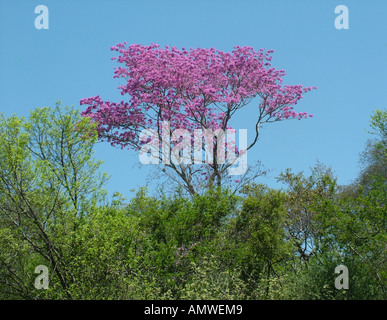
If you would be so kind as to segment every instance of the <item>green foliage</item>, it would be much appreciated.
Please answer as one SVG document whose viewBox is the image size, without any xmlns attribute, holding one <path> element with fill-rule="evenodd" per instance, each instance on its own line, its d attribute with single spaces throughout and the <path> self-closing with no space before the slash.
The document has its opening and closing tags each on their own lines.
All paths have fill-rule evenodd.
<svg viewBox="0 0 387 320">
<path fill-rule="evenodd" d="M 373 135 L 374 139 L 368 140 L 365 150 L 362 152 L 360 161 L 363 166 L 363 169 L 357 181 L 356 182 L 367 189 L 374 180 L 375 176 L 387 182 L 387 110 L 378 109 L 371 115 L 370 124 L 371 131 L 368 132 Z"/>
<path fill-rule="evenodd" d="M 237 269 L 224 268 L 219 262 L 216 256 L 213 255 L 209 257 L 203 257 L 199 265 L 195 262 L 191 262 L 192 273 L 188 275 L 187 284 L 182 290 L 182 299 L 197 300 L 224 300 L 247 299 L 247 291 L 246 284 L 241 277 L 241 271 Z"/>
<path fill-rule="evenodd" d="M 183 193 L 177 192 L 171 196 L 152 196 L 143 187 L 129 202 L 117 191 L 109 201 L 102 187 L 107 177 L 98 173 L 99 162 L 93 158 L 93 145 L 96 140 L 95 126 L 71 108 L 63 108 L 58 104 L 55 109 L 42 108 L 32 111 L 28 119 L 15 116 L 0 119 L 0 299 L 254 299 L 386 299 L 386 214 L 387 184 L 382 171 L 376 169 L 365 185 L 360 183 L 350 191 L 338 185 L 331 169 L 317 163 L 309 176 L 287 170 L 277 178 L 284 184 L 284 190 L 275 190 L 261 184 L 244 185 L 239 196 L 226 189 L 212 188 L 203 194 L 187 198 Z M 349 290 L 335 288 L 335 267 L 341 264 L 347 265 L 349 272 Z M 49 268 L 49 286 L 48 290 L 35 288 L 35 267 L 44 264 Z M 372 119 L 371 125 L 383 134 L 385 117 L 380 111 Z"/>
<path fill-rule="evenodd" d="M 35 267 L 40 264 L 49 265 L 52 269 L 51 289 L 60 297 L 73 298 L 70 287 L 75 280 L 74 275 L 68 266 L 73 257 L 73 247 L 77 234 L 77 230 L 84 216 L 96 207 L 102 191 L 101 187 L 106 179 L 102 176 L 98 177 L 96 171 L 100 163 L 93 159 L 92 143 L 96 141 L 92 126 L 89 121 L 81 118 L 78 112 L 69 108 L 62 109 L 59 103 L 55 109 L 39 108 L 32 111 L 28 119 L 14 115 L 8 118 L 0 115 L 0 214 L 1 230 L 14 240 L 15 246 L 4 252 L 0 262 L 6 271 L 0 282 L 5 278 L 12 282 L 10 295 L 29 297 L 45 295 L 41 292 L 37 292 L 31 284 Z M 30 255 L 21 259 L 6 259 L 7 255 L 20 256 L 15 250 L 24 250 Z M 19 270 L 27 270 L 28 281 Z M 74 129 L 77 123 L 78 130 Z"/>
</svg>

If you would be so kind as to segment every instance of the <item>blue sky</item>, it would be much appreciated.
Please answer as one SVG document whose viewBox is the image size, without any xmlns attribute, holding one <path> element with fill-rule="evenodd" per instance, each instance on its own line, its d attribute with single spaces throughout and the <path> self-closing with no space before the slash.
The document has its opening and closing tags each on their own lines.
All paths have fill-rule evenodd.
<svg viewBox="0 0 387 320">
<path fill-rule="evenodd" d="M 386 108 L 387 94 L 387 1 L 354 1 L 304 0 L 262 1 L 256 0 L 180 1 L 69 0 L 65 1 L 43 0 L 0 0 L 0 111 L 9 116 L 13 113 L 26 116 L 34 107 L 53 106 L 59 98 L 64 105 L 73 105 L 80 109 L 79 99 L 99 94 L 104 100 L 122 100 L 117 87 L 123 82 L 113 78 L 113 69 L 117 63 L 109 59 L 114 56 L 109 47 L 121 42 L 168 45 L 180 47 L 212 47 L 229 52 L 235 45 L 274 49 L 272 66 L 286 71 L 285 83 L 319 87 L 306 95 L 297 106 L 296 110 L 312 113 L 315 117 L 305 120 L 282 121 L 263 127 L 259 142 L 248 154 L 248 162 L 259 160 L 273 172 L 259 181 L 277 188 L 274 177 L 287 168 L 308 173 L 317 160 L 332 167 L 342 184 L 350 183 L 359 172 L 358 158 L 369 136 L 366 132 L 370 115 L 376 108 Z M 96 148 L 96 157 L 104 161 L 102 169 L 112 175 L 107 188 L 109 192 L 119 191 L 129 197 L 132 193 L 128 190 L 145 185 L 149 167 L 138 168 L 138 154 L 133 151 L 121 151 L 101 142 Z M 49 10 L 49 30 L 37 30 L 33 24 L 37 16 L 34 12 L 36 5 L 46 5 Z M 349 30 L 337 30 L 333 24 L 337 15 L 334 11 L 337 5 L 346 5 L 349 10 Z M 236 128 L 252 128 L 252 108 L 244 110 L 235 123 Z"/>
</svg>

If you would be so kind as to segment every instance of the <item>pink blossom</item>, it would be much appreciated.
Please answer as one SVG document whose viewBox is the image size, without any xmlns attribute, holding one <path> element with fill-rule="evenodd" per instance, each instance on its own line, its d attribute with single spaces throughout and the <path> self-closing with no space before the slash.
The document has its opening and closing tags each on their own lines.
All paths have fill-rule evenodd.
<svg viewBox="0 0 387 320">
<path fill-rule="evenodd" d="M 179 49 L 167 46 L 163 48 L 153 43 L 148 46 L 134 44 L 127 46 L 125 42 L 111 47 L 111 50 L 117 52 L 119 56 L 112 58 L 121 65 L 114 70 L 114 78 L 123 78 L 126 82 L 117 88 L 128 98 L 119 102 L 104 101 L 98 96 L 81 99 L 79 104 L 87 106 L 82 115 L 90 118 L 96 123 L 99 138 L 116 145 L 138 149 L 141 144 L 139 140 L 139 133 L 143 128 L 161 129 L 161 121 L 170 121 L 171 130 L 182 128 L 192 131 L 205 126 L 211 130 L 231 128 L 229 122 L 234 112 L 245 106 L 254 98 L 258 98 L 257 111 L 261 123 L 268 121 L 291 119 L 303 119 L 311 116 L 304 112 L 296 112 L 293 108 L 305 93 L 315 88 L 298 85 L 283 85 L 284 70 L 278 70 L 270 66 L 272 49 L 267 51 L 261 49 L 256 52 L 253 48 L 236 46 L 231 53 L 220 51 L 213 48 Z"/>
</svg>

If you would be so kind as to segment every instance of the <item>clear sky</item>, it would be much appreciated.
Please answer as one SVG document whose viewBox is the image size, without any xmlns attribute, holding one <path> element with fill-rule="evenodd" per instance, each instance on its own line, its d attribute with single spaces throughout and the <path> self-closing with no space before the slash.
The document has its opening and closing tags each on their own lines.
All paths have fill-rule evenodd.
<svg viewBox="0 0 387 320">
<path fill-rule="evenodd" d="M 109 47 L 121 42 L 147 44 L 151 42 L 178 47 L 211 47 L 230 52 L 235 45 L 274 50 L 272 65 L 287 72 L 285 83 L 319 87 L 308 93 L 296 107 L 296 111 L 303 111 L 314 114 L 314 118 L 278 122 L 263 127 L 259 142 L 248 154 L 248 163 L 259 159 L 272 173 L 259 181 L 273 187 L 277 186 L 274 177 L 287 168 L 308 173 L 317 160 L 332 167 L 342 184 L 350 183 L 359 172 L 358 158 L 369 136 L 366 131 L 372 110 L 387 107 L 387 1 L 344 0 L 340 1 L 320 0 L 266 0 L 169 1 L 155 0 L 133 1 L 115 0 L 65 0 L 0 0 L 0 111 L 9 116 L 13 113 L 26 116 L 34 107 L 53 106 L 59 98 L 64 105 L 73 105 L 78 108 L 81 98 L 99 95 L 105 100 L 122 100 L 118 87 L 123 81 L 113 78 L 113 69 L 117 63 L 109 59 L 114 56 Z M 145 185 L 149 167 L 138 168 L 138 153 L 115 149 L 106 143 L 99 143 L 96 148 L 97 157 L 105 162 L 102 169 L 112 175 L 107 188 L 110 193 L 118 191 L 130 197 L 130 189 Z M 49 10 L 49 30 L 35 29 L 35 8 L 39 5 L 46 5 Z M 336 17 L 335 10 L 336 5 L 347 5 L 349 12 L 349 29 L 336 29 L 334 23 Z M 236 123 L 236 128 L 250 129 L 254 115 L 252 107 L 241 114 Z"/>
</svg>

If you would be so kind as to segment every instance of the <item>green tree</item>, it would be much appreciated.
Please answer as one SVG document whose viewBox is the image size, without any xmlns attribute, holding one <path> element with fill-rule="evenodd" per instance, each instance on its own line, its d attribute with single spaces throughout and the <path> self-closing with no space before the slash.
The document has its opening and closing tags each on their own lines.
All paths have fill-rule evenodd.
<svg viewBox="0 0 387 320">
<path fill-rule="evenodd" d="M 292 248 L 290 243 L 286 241 L 285 232 L 286 219 L 285 194 L 281 191 L 271 189 L 263 185 L 252 184 L 244 187 L 241 193 L 245 195 L 240 212 L 236 218 L 232 230 L 231 238 L 234 244 L 232 250 L 236 251 L 236 255 L 233 259 L 238 262 L 233 268 L 241 268 L 244 279 L 249 286 L 249 290 L 253 297 L 268 298 L 270 291 L 270 282 L 274 276 L 277 280 L 283 270 L 282 266 L 284 262 L 292 252 Z M 264 287 L 263 293 L 254 292 L 261 287 Z"/>
<path fill-rule="evenodd" d="M 387 110 L 377 109 L 372 115 L 370 121 L 370 131 L 367 131 L 375 137 L 368 140 L 367 145 L 361 156 L 360 161 L 363 166 L 363 169 L 357 181 L 355 181 L 367 188 L 371 184 L 375 176 L 377 176 L 387 182 Z"/>
<path fill-rule="evenodd" d="M 100 163 L 94 160 L 92 147 L 97 138 L 88 119 L 82 118 L 76 110 L 67 107 L 63 109 L 59 102 L 54 110 L 49 107 L 33 109 L 28 119 L 14 115 L 8 118 L 0 115 L 0 226 L 1 240 L 4 245 L 0 255 L 0 266 L 2 273 L 0 281 L 9 298 L 16 297 L 30 298 L 46 294 L 50 291 L 56 292 L 57 297 L 76 298 L 70 287 L 77 282 L 76 276 L 69 266 L 72 259 L 77 230 L 84 216 L 94 209 L 101 196 L 101 188 L 107 177 L 96 174 Z M 45 264 L 50 270 L 50 290 L 38 292 L 33 286 L 34 270 L 38 264 Z"/>
<path fill-rule="evenodd" d="M 289 292 L 294 292 L 297 298 L 306 299 L 381 299 L 385 297 L 386 256 L 385 252 L 386 236 L 386 203 L 387 195 L 386 184 L 375 176 L 373 181 L 366 189 L 362 187 L 353 195 L 342 191 L 342 187 L 338 186 L 330 170 L 319 165 L 312 169 L 312 175 L 306 178 L 303 173 L 293 174 L 288 171 L 279 178 L 289 186 L 287 192 L 288 199 L 287 204 L 289 217 L 287 229 L 290 235 L 294 240 L 301 258 L 301 263 L 294 264 L 294 272 L 291 276 Z M 350 277 L 349 281 L 350 285 L 349 290 L 338 290 L 334 287 L 335 267 L 340 264 L 348 266 Z M 301 248 L 301 242 L 306 244 Z"/>
</svg>

